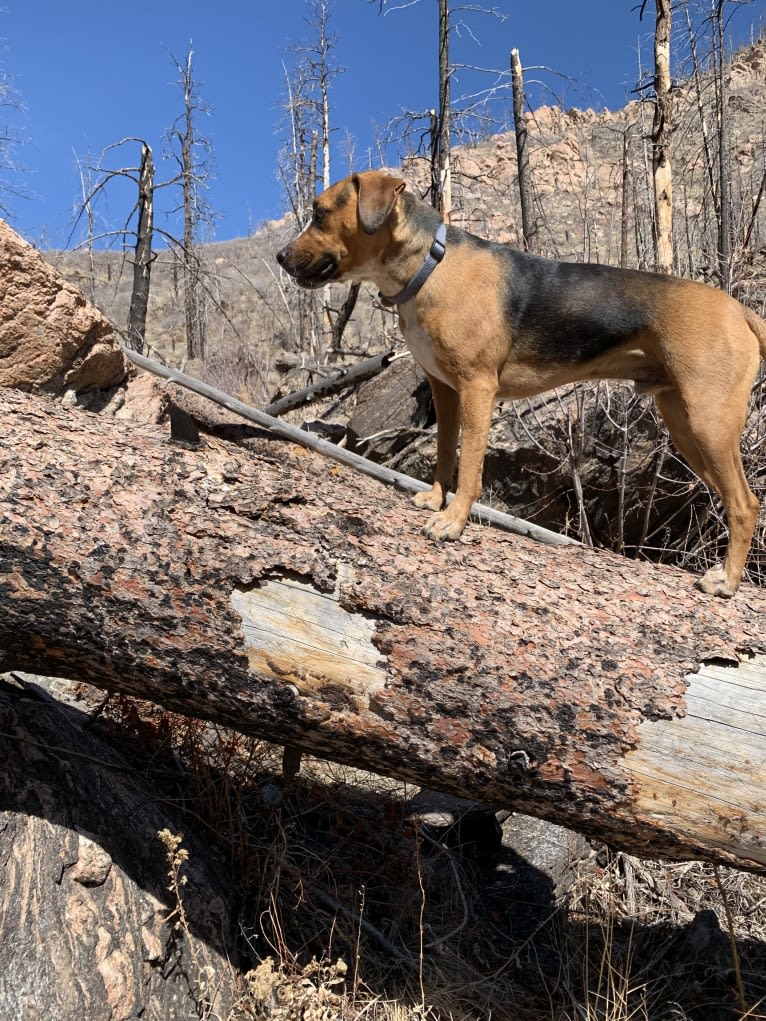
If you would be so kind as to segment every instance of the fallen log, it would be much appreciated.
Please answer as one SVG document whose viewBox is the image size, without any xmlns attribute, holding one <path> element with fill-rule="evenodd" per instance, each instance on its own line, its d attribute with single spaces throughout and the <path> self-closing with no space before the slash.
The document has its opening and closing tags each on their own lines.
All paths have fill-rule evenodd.
<svg viewBox="0 0 766 1021">
<path fill-rule="evenodd" d="M 422 515 L 397 491 L 268 433 L 239 447 L 210 436 L 195 451 L 171 444 L 167 427 L 126 425 L 13 391 L 0 391 L 4 438 L 0 461 L 0 669 L 64 676 L 140 697 L 328 758 L 561 823 L 638 855 L 706 859 L 758 870 L 766 866 L 766 642 L 763 637 L 766 594 L 746 584 L 731 602 L 702 596 L 685 573 L 578 546 L 551 546 L 472 524 L 458 544 L 434 545 L 420 534 Z"/>
<path fill-rule="evenodd" d="M 318 401 L 369 380 L 389 366 L 395 357 L 395 351 L 391 350 L 364 360 L 341 370 L 328 378 L 277 399 L 263 409 L 266 414 L 276 417 L 315 401 Z"/>
</svg>

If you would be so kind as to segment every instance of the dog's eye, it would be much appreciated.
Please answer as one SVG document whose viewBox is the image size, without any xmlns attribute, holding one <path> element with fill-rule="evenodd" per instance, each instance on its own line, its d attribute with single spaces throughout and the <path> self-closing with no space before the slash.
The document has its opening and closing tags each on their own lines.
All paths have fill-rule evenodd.
<svg viewBox="0 0 766 1021">
<path fill-rule="evenodd" d="M 313 213 L 313 223 L 315 227 L 320 227 L 326 216 L 327 210 L 321 207 L 315 206 Z"/>
</svg>

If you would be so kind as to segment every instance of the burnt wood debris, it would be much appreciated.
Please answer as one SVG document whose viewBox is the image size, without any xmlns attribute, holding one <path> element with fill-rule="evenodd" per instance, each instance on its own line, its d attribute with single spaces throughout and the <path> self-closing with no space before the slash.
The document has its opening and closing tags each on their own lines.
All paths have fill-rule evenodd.
<svg viewBox="0 0 766 1021">
<path fill-rule="evenodd" d="M 0 453 L 0 668 L 78 679 L 341 762 L 563 824 L 638 855 L 706 859 L 760 871 L 766 864 L 766 642 L 762 636 L 766 594 L 746 583 L 731 602 L 697 593 L 690 574 L 575 545 L 553 545 L 473 523 L 458 543 L 438 545 L 421 536 L 422 516 L 403 493 L 276 435 L 251 427 L 249 438 L 233 443 L 210 431 L 196 449 L 172 443 L 168 424 L 137 424 L 63 407 L 59 399 L 0 389 L 4 439 Z"/>
</svg>

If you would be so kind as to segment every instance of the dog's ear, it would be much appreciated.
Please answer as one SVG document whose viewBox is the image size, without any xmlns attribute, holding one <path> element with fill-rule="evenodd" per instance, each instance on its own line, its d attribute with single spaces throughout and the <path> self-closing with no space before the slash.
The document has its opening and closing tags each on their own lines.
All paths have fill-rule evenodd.
<svg viewBox="0 0 766 1021">
<path fill-rule="evenodd" d="M 352 178 L 358 193 L 358 210 L 359 222 L 366 233 L 375 234 L 387 220 L 391 213 L 398 196 L 406 187 L 406 181 L 377 172 L 354 174 Z"/>
</svg>

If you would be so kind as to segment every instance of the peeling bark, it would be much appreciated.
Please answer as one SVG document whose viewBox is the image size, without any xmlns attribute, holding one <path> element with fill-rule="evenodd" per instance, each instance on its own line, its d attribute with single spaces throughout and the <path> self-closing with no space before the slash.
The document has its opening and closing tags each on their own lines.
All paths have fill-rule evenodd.
<svg viewBox="0 0 766 1021">
<path fill-rule="evenodd" d="M 654 49 L 655 65 L 655 105 L 652 132 L 652 159 L 654 187 L 655 220 L 654 224 L 655 268 L 658 272 L 671 273 L 673 268 L 673 240 L 672 221 L 673 203 L 672 199 L 673 183 L 671 148 L 673 124 L 673 107 L 672 84 L 670 69 L 670 48 L 672 13 L 671 0 L 656 0 L 656 19 Z"/>
<path fill-rule="evenodd" d="M 435 545 L 420 535 L 422 516 L 401 493 L 283 440 L 262 433 L 242 448 L 208 436 L 197 451 L 171 445 L 167 427 L 123 425 L 7 390 L 0 397 L 6 440 L 0 458 L 0 668 L 64 676 L 137 696 L 332 759 L 561 823 L 639 855 L 708 859 L 760 870 L 766 863 L 766 726 L 765 593 L 745 584 L 732 602 L 697 594 L 685 573 L 578 546 L 547 546 L 472 524 L 458 544 Z"/>
</svg>

